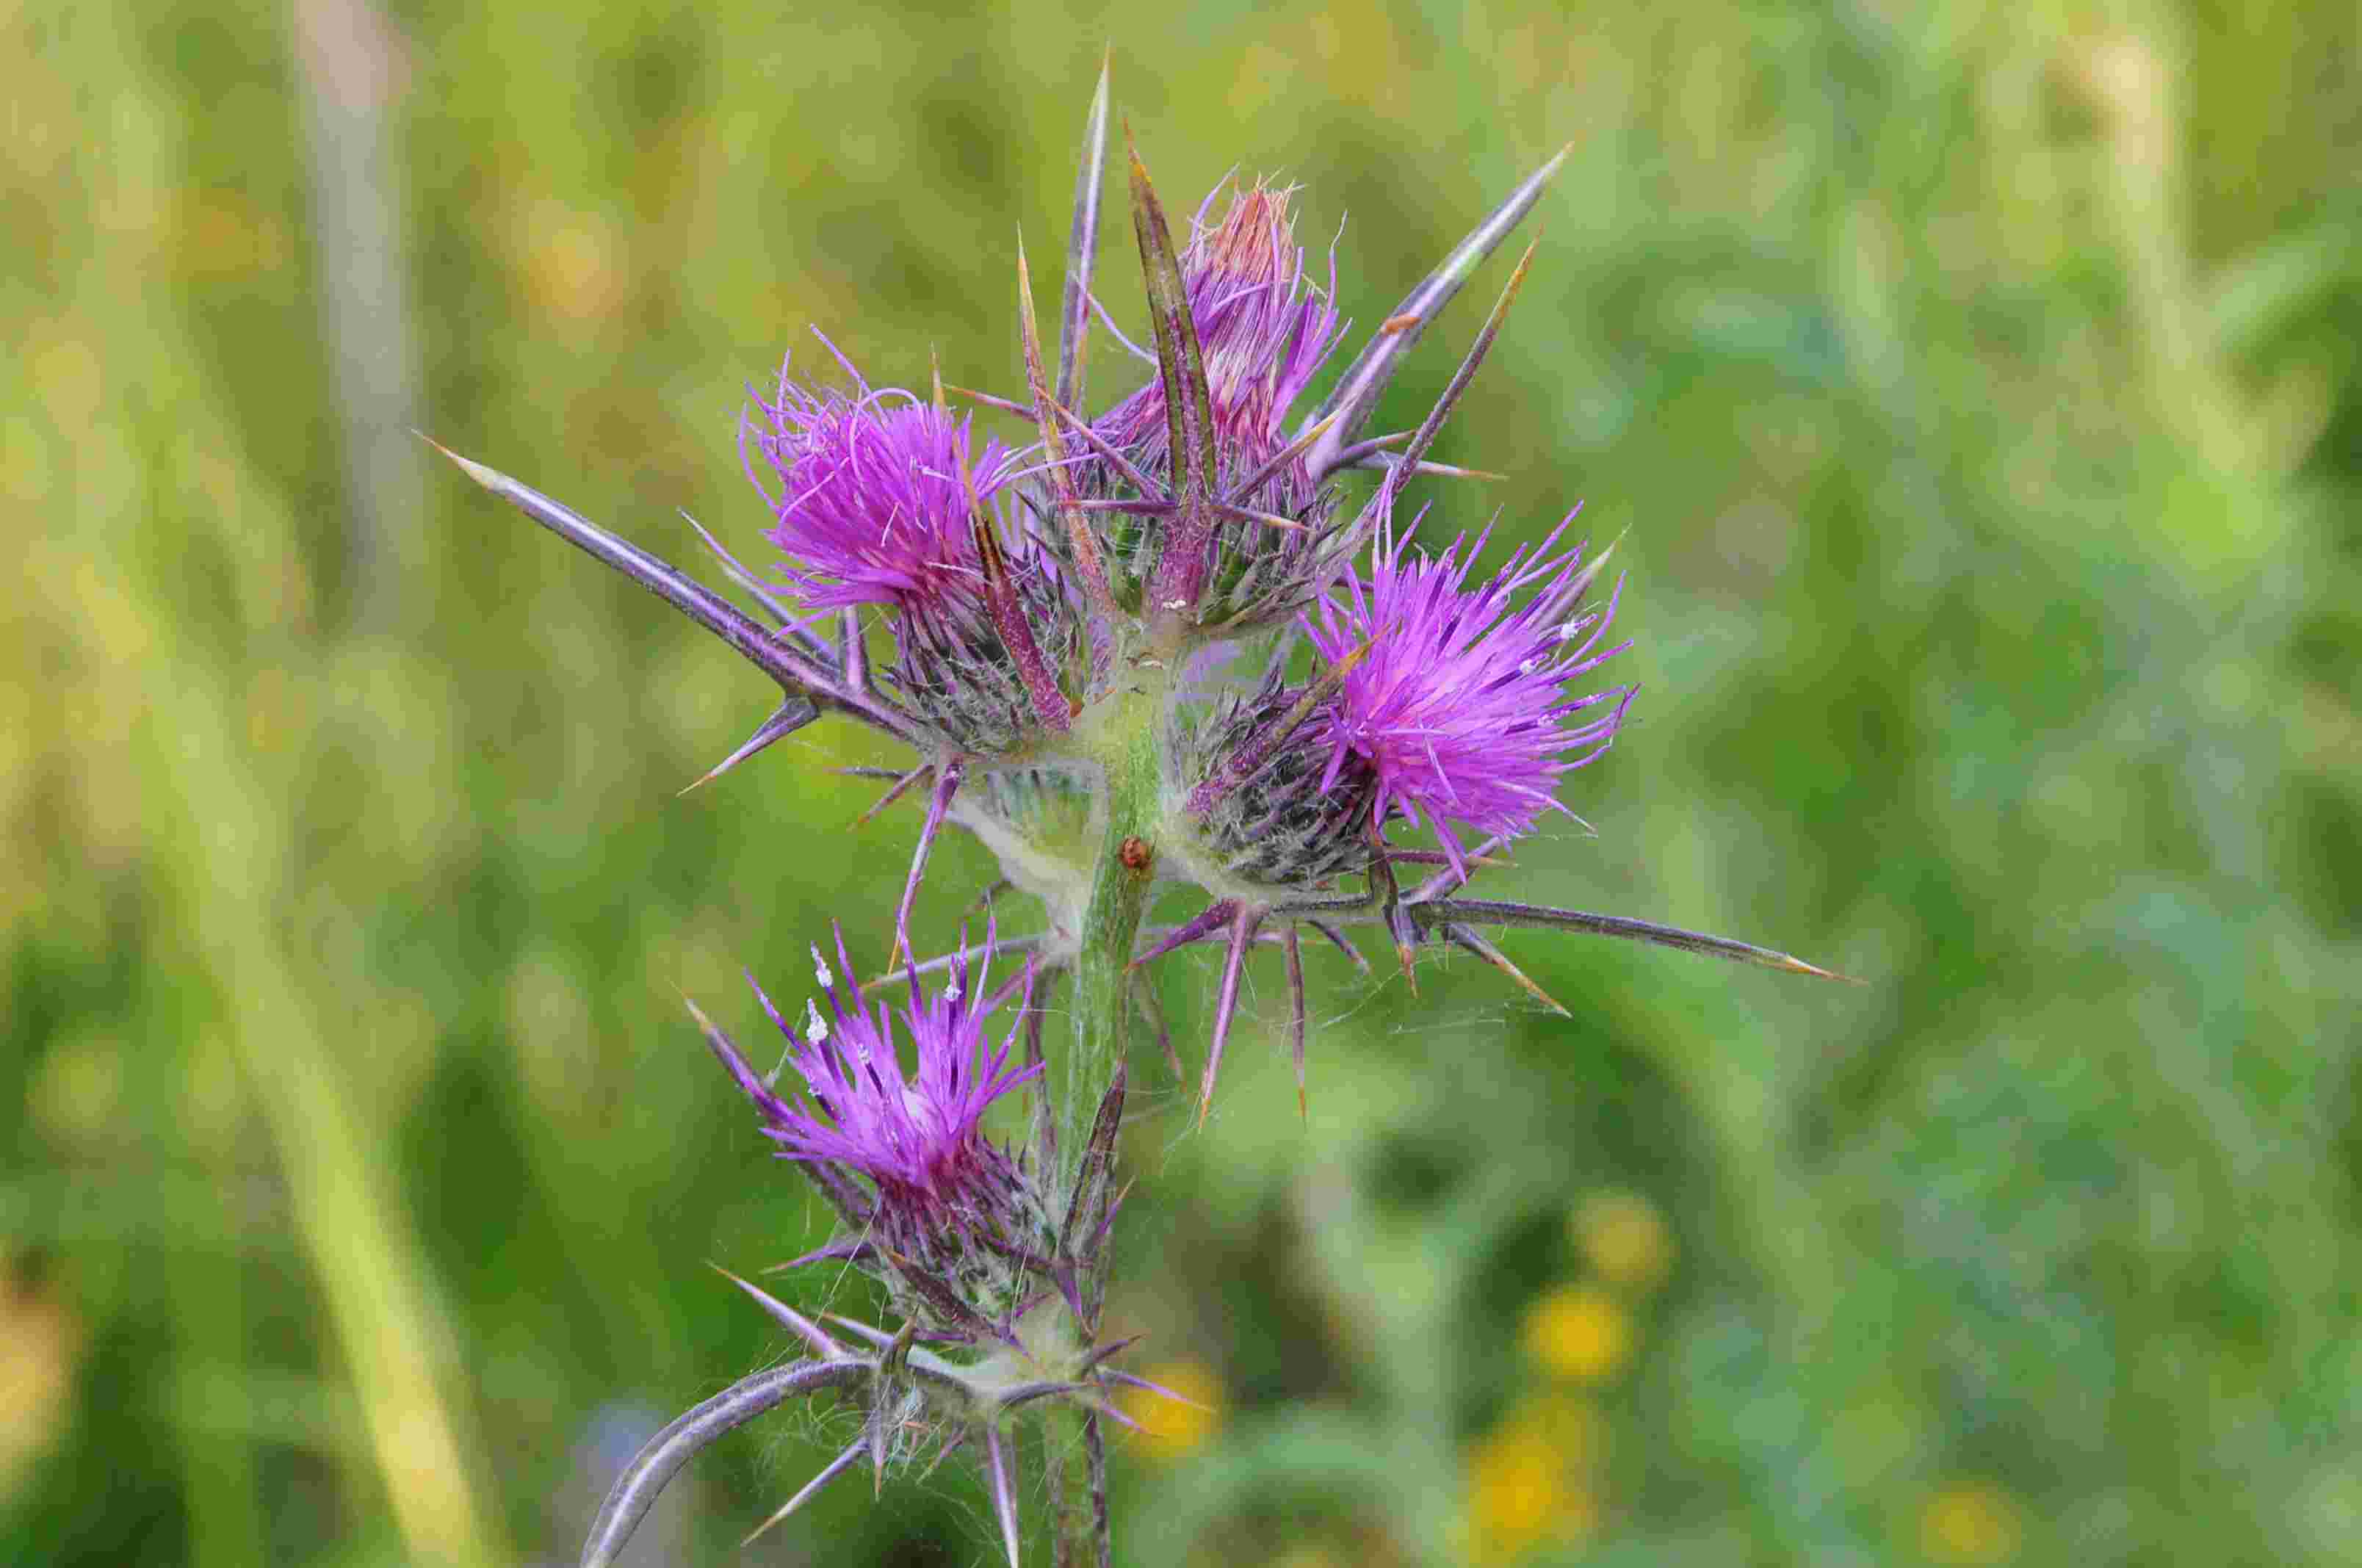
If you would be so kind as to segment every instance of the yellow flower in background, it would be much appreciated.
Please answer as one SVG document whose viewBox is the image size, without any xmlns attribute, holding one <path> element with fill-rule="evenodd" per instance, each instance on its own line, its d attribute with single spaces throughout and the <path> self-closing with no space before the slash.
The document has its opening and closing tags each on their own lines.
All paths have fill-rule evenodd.
<svg viewBox="0 0 2362 1568">
<path fill-rule="evenodd" d="M 556 202 L 543 199 L 531 204 L 532 221 L 518 226 L 515 241 L 525 294 L 546 317 L 578 326 L 604 322 L 625 304 L 629 282 L 623 244 L 612 226 L 593 215 L 575 212 Z"/>
<path fill-rule="evenodd" d="M 48 1448 L 64 1424 L 82 1341 L 81 1326 L 68 1309 L 47 1294 L 18 1290 L 7 1277 L 6 1259 L 0 1259 L 0 1499 L 15 1495 L 31 1463 Z"/>
<path fill-rule="evenodd" d="M 1597 1415 L 1579 1398 L 1546 1397 L 1510 1418 L 1472 1448 L 1468 1460 L 1468 1545 L 1473 1560 L 1488 1562 L 1512 1561 L 1543 1542 L 1565 1543 L 1584 1540 L 1597 1533 L 1602 1512 L 1595 1473 L 1602 1444 Z"/>
<path fill-rule="evenodd" d="M 1198 1447 L 1220 1428 L 1222 1389 L 1212 1370 L 1194 1360 L 1178 1360 L 1149 1365 L 1139 1375 L 1181 1397 L 1177 1399 L 1145 1389 L 1127 1388 L 1118 1401 L 1123 1414 L 1138 1424 L 1128 1435 L 1133 1447 L 1159 1460 L 1178 1459 Z"/>
<path fill-rule="evenodd" d="M 1922 1508 L 1919 1521 L 1922 1554 L 1934 1562 L 1979 1568 L 2007 1562 L 2016 1555 L 2024 1534 L 2018 1506 L 2008 1494 L 1987 1482 L 1954 1482 L 1930 1497 Z"/>
<path fill-rule="evenodd" d="M 1312 1543 L 1295 1546 L 1275 1562 L 1275 1568 L 1344 1568 L 1336 1555 L 1325 1545 Z"/>
<path fill-rule="evenodd" d="M 1669 1277 L 1678 1252 L 1670 1230 L 1654 1207 L 1639 1196 L 1623 1192 L 1601 1192 L 1584 1201 L 1572 1219 L 1572 1230 L 1590 1265 L 1602 1278 L 1617 1286 L 1639 1292 L 1653 1290 Z"/>
<path fill-rule="evenodd" d="M 1529 1353 L 1554 1375 L 1577 1381 L 1598 1382 L 1614 1376 L 1628 1362 L 1636 1336 L 1628 1313 L 1617 1300 L 1593 1285 L 1562 1286 L 1538 1300 L 1529 1312 L 1524 1325 L 1524 1342 Z"/>
</svg>

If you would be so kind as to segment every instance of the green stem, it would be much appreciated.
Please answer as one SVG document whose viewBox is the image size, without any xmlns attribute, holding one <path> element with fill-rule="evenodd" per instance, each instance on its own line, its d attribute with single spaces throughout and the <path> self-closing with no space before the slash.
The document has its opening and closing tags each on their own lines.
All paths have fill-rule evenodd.
<svg viewBox="0 0 2362 1568">
<path fill-rule="evenodd" d="M 1095 1522 L 1096 1514 L 1080 1410 L 1061 1402 L 1043 1423 L 1043 1461 L 1048 1488 L 1054 1568 L 1098 1568 L 1101 1559 Z"/>
<path fill-rule="evenodd" d="M 1157 704 L 1135 700 L 1111 726 L 1113 743 L 1104 754 L 1106 821 L 1075 966 L 1075 1039 L 1065 1065 L 1065 1091 L 1060 1099 L 1061 1191 L 1072 1193 L 1081 1171 L 1080 1162 L 1099 1103 L 1124 1056 L 1129 1012 L 1129 969 L 1153 882 L 1160 782 L 1154 722 Z"/>
<path fill-rule="evenodd" d="M 1153 885 L 1162 785 L 1160 745 L 1167 698 L 1168 661 L 1142 660 L 1126 665 L 1142 684 L 1125 684 L 1080 714 L 1068 738 L 1077 753 L 1098 765 L 1103 776 L 1103 826 L 1073 972 L 1074 1039 L 1063 1066 L 1063 1092 L 1057 1097 L 1058 1159 L 1056 1191 L 1069 1209 L 1103 1173 L 1084 1166 L 1102 1101 L 1125 1061 L 1131 1001 L 1129 968 Z M 1051 1412 L 1043 1423 L 1044 1464 L 1054 1476 L 1050 1526 L 1055 1568 L 1099 1568 L 1111 1560 L 1104 1530 L 1103 1474 L 1079 1410 L 1062 1408 Z M 1073 1324 L 1076 1348 L 1088 1346 L 1098 1325 L 1087 1320 Z M 1081 1291 L 1087 1309 L 1095 1318 L 1099 1282 L 1092 1280 Z"/>
</svg>

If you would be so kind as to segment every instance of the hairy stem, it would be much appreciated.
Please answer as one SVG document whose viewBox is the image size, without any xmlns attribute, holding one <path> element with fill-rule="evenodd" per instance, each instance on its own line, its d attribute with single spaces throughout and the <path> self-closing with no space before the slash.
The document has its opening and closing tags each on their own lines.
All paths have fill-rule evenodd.
<svg viewBox="0 0 2362 1568">
<path fill-rule="evenodd" d="M 1084 1430 L 1086 1412 L 1067 1402 L 1058 1401 L 1043 1422 L 1043 1461 L 1048 1479 L 1054 1568 L 1100 1568 L 1106 1543 L 1101 1538 Z"/>
<path fill-rule="evenodd" d="M 1173 667 L 1118 651 L 1116 690 L 1085 708 L 1066 739 L 1077 753 L 1097 764 L 1103 775 L 1104 823 L 1072 974 L 1073 1039 L 1065 1059 L 1055 1149 L 1056 1189 L 1065 1198 L 1063 1246 L 1098 1255 L 1078 1294 L 1082 1319 L 1074 1325 L 1077 1348 L 1093 1342 L 1105 1275 L 1098 1231 L 1116 1198 L 1111 1169 L 1120 1117 L 1134 959 L 1153 883 L 1161 807 L 1161 745 Z M 1104 1568 L 1112 1559 L 1104 1489 L 1104 1459 L 1093 1418 L 1061 1404 L 1043 1421 L 1043 1462 L 1055 1477 L 1050 1524 L 1054 1562 L 1061 1568 Z"/>
<path fill-rule="evenodd" d="M 1068 1056 L 1059 1142 L 1062 1191 L 1077 1192 L 1093 1118 L 1124 1056 L 1128 1014 L 1128 975 L 1153 880 L 1159 785 L 1155 727 L 1160 704 L 1143 694 L 1111 700 L 1102 762 L 1106 776 L 1106 822 L 1075 966 L 1074 1045 Z"/>
</svg>

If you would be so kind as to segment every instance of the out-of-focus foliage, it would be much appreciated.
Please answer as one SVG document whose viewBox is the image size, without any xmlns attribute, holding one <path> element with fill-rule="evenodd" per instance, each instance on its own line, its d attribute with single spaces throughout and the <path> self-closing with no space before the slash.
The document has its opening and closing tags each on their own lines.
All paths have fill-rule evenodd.
<svg viewBox="0 0 2362 1568">
<path fill-rule="evenodd" d="M 668 1413 L 787 1349 L 705 1262 L 745 1270 L 798 1253 L 823 1222 L 699 1048 L 679 998 L 748 1021 L 739 966 L 790 977 L 832 914 L 880 958 L 911 823 L 849 831 L 867 787 L 823 769 L 881 760 L 826 724 L 679 799 L 767 711 L 761 680 L 661 607 L 378 433 L 390 408 L 679 559 L 696 554 L 682 508 L 748 548 L 764 516 L 733 450 L 742 392 L 820 326 L 879 380 L 1013 386 L 1016 232 L 1054 255 L 1088 83 L 1110 39 L 1120 102 L 1176 205 L 1236 167 L 1301 181 L 1302 233 L 1338 246 L 1345 306 L 1365 326 L 1515 178 L 1571 138 L 1533 280 L 1442 456 L 1513 475 L 1432 492 L 1446 529 L 1501 514 L 1500 553 L 1582 498 L 1595 536 L 1620 536 L 1641 700 L 1617 751 L 1569 791 L 1595 830 L 1533 843 L 1506 880 L 1534 895 L 1762 939 L 1866 978 L 1847 989 L 1620 946 L 1522 936 L 1512 954 L 1576 1019 L 1551 1018 L 1470 961 L 1369 981 L 1319 955 L 1308 1119 L 1298 1120 L 1275 973 L 1203 1134 L 1146 1046 L 1117 1314 L 1213 1408 L 1118 1457 L 1126 1562 L 2349 1562 L 2362 1531 L 2362 41 L 2351 6 L 1651 5 L 1134 8 L 453 5 L 361 1 L 31 3 L 3 16 L 0 502 L 18 585 L 0 623 L 0 886 L 8 1048 L 0 1073 L 0 1561 L 119 1564 L 568 1561 L 605 1472 Z M 990 1554 L 977 1498 L 946 1471 L 874 1507 L 856 1482 L 748 1553 L 760 1562 L 974 1562 Z M 816 1463 L 827 1421 L 785 1415 L 674 1486 L 646 1560 L 712 1562 Z M 1423 408 L 1480 313 L 1465 304 L 1416 360 L 1398 407 Z M 370 241 L 368 105 L 381 104 L 392 253 Z M 1120 220 L 1104 250 L 1118 315 L 1138 321 Z M 1166 993 L 1185 1042 L 1205 988 L 1176 970 Z"/>
</svg>

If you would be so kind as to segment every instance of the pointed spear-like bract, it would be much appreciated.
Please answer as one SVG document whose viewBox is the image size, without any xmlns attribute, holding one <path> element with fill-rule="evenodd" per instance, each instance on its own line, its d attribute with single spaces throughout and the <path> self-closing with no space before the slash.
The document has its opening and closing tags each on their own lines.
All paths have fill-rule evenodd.
<svg viewBox="0 0 2362 1568">
<path fill-rule="evenodd" d="M 1216 477 L 1217 447 L 1209 390 L 1185 274 L 1167 219 L 1126 124 L 1126 135 L 1134 226 L 1154 332 L 1168 425 L 1169 450 L 1175 496 L 1202 491 Z"/>
<path fill-rule="evenodd" d="M 1269 909 L 1262 905 L 1241 905 L 1231 922 L 1222 975 L 1218 992 L 1212 1033 L 1202 1076 L 1198 1121 L 1202 1129 L 1209 1111 L 1211 1098 L 1229 1032 L 1234 1018 L 1245 955 Z"/>
<path fill-rule="evenodd" d="M 789 1272 L 817 1262 L 860 1262 L 874 1256 L 876 1250 L 872 1243 L 856 1237 L 833 1242 L 782 1263 L 767 1265 L 759 1272 L 772 1274 Z"/>
<path fill-rule="evenodd" d="M 1231 486 L 1224 498 L 1228 502 L 1241 503 L 1301 456 L 1342 416 L 1339 412 L 1315 422 L 1244 479 Z"/>
<path fill-rule="evenodd" d="M 1164 533 L 1150 584 L 1150 603 L 1156 612 L 1193 611 L 1203 586 L 1208 549 L 1216 519 L 1209 494 L 1219 477 L 1217 442 L 1209 389 L 1185 276 L 1165 215 L 1126 127 L 1134 224 L 1156 343 L 1161 383 L 1166 414 L 1172 495 L 1181 508 Z"/>
<path fill-rule="evenodd" d="M 1041 346 L 1025 251 L 1021 235 L 1018 245 L 1020 313 L 1023 356 L 1054 503 L 1087 596 L 1098 613 L 1111 616 L 1119 613 L 1109 591 L 1105 567 L 1097 541 L 1078 507 L 1056 415 L 1043 375 Z M 1062 368 L 1062 382 L 1068 368 L 1079 378 L 1078 364 Z M 1103 72 L 1101 109 L 1105 106 Z"/>
<path fill-rule="evenodd" d="M 1440 900 L 1417 907 L 1419 916 L 1465 923 L 1573 930 L 1661 945 L 1690 953 L 1859 985 L 1859 979 L 1816 966 L 1784 953 L 1739 941 L 1631 918 L 1493 900 Z"/>
<path fill-rule="evenodd" d="M 861 1443 L 855 1442 L 845 1449 L 741 1542 L 742 1551 L 775 1526 L 789 1517 L 858 1458 L 862 1451 Z"/>
<path fill-rule="evenodd" d="M 839 612 L 840 637 L 840 655 L 844 679 L 849 690 L 865 697 L 870 691 L 868 653 L 860 624 L 858 607 L 847 606 Z"/>
<path fill-rule="evenodd" d="M 1016 1386 L 999 1396 L 999 1409 L 1005 1411 L 1046 1398 L 1076 1392 L 1088 1386 L 1083 1383 L 1071 1381 L 1041 1381 Z"/>
<path fill-rule="evenodd" d="M 583 1568 L 608 1568 L 617 1561 L 637 1526 L 668 1482 L 700 1452 L 722 1436 L 794 1397 L 850 1385 L 866 1375 L 872 1364 L 858 1357 L 795 1364 L 753 1375 L 689 1410 L 656 1434 L 624 1467 L 591 1524 L 580 1560 Z"/>
<path fill-rule="evenodd" d="M 1040 1069 L 1032 1088 L 1032 1149 L 1036 1170 L 1045 1172 L 1057 1169 L 1055 1112 L 1051 1101 L 1043 1043 L 1043 1030 L 1050 983 L 1046 980 L 1030 999 L 1025 1017 L 1025 1063 L 1028 1070 Z"/>
<path fill-rule="evenodd" d="M 990 1321 L 966 1301 L 947 1280 L 911 1259 L 888 1250 L 883 1253 L 894 1269 L 896 1275 L 920 1294 L 940 1315 L 944 1324 L 961 1332 L 977 1336 L 988 1335 L 1013 1342 L 1005 1330 Z M 915 1332 L 915 1322 L 905 1328 Z"/>
<path fill-rule="evenodd" d="M 898 1362 L 906 1362 L 917 1324 L 907 1322 L 879 1362 L 877 1383 L 866 1418 L 862 1446 L 866 1447 L 873 1468 L 873 1500 L 882 1496 L 883 1476 L 889 1448 L 891 1398 L 888 1383 Z"/>
<path fill-rule="evenodd" d="M 1080 1359 L 1076 1367 L 1077 1374 L 1087 1373 L 1097 1368 L 1139 1342 L 1145 1334 L 1136 1333 L 1126 1337 L 1098 1345 Z"/>
<path fill-rule="evenodd" d="M 1467 881 L 1472 868 L 1483 863 L 1496 851 L 1506 847 L 1510 841 L 1507 834 L 1496 834 L 1482 841 L 1474 851 L 1462 854 L 1459 865 L 1451 865 L 1446 856 L 1446 868 L 1433 875 L 1405 898 L 1405 902 L 1415 905 L 1425 904 L 1447 894 Z"/>
<path fill-rule="evenodd" d="M 855 829 L 866 826 L 918 783 L 927 778 L 933 771 L 932 765 L 923 764 L 897 778 L 892 785 L 855 821 Z"/>
<path fill-rule="evenodd" d="M 1573 1014 L 1524 973 L 1496 945 L 1464 923 L 1448 921 L 1440 927 L 1443 935 L 1457 945 L 1477 956 L 1505 975 L 1553 1011 L 1565 1018 L 1573 1018 Z"/>
<path fill-rule="evenodd" d="M 1539 243 L 1539 237 L 1525 249 L 1491 313 L 1446 387 L 1414 434 L 1410 443 L 1394 461 L 1381 488 L 1387 501 L 1376 503 L 1381 513 L 1422 464 L 1422 459 L 1487 355 L 1528 274 Z"/>
<path fill-rule="evenodd" d="M 1034 416 L 1034 410 L 1030 404 L 1005 398 L 976 389 L 946 383 L 944 390 L 949 394 L 961 397 L 1021 419 L 1032 420 Z"/>
<path fill-rule="evenodd" d="M 865 983 L 865 987 L 882 987 L 906 983 L 913 977 L 928 975 L 950 968 L 962 959 L 979 957 L 987 952 L 986 945 L 964 945 L 935 958 L 889 970 Z M 1042 932 L 1017 937 L 999 939 L 990 950 L 1004 956 L 1015 956 L 1036 952 L 1048 944 L 1053 933 Z"/>
<path fill-rule="evenodd" d="M 683 796 L 707 784 L 789 734 L 820 718 L 820 709 L 801 693 L 789 693 L 782 703 L 749 739 L 695 781 L 679 791 Z"/>
<path fill-rule="evenodd" d="M 693 1001 L 684 997 L 683 1000 L 712 1054 L 745 1094 L 760 1104 L 770 1095 L 769 1087 L 740 1053 L 726 1032 L 714 1024 Z M 851 1184 L 823 1162 L 808 1162 L 803 1166 L 806 1176 L 822 1193 L 849 1228 L 858 1231 L 867 1224 L 871 1209 Z"/>
<path fill-rule="evenodd" d="M 754 1285 L 717 1264 L 712 1264 L 715 1270 L 750 1297 L 768 1314 L 811 1347 L 818 1354 L 827 1358 L 842 1358 L 850 1353 L 810 1320 Z"/>
<path fill-rule="evenodd" d="M 1396 948 L 1400 966 L 1411 993 L 1416 997 L 1418 990 L 1414 966 L 1414 952 L 1420 934 L 1404 910 L 1398 884 L 1381 843 L 1374 845 L 1367 874 L 1384 923 Z"/>
<path fill-rule="evenodd" d="M 983 1430 L 987 1475 L 1010 1568 L 1020 1568 L 1020 1544 L 1012 1458 L 1007 1441 L 995 1425 L 986 1424 Z"/>
<path fill-rule="evenodd" d="M 922 1485 L 944 1461 L 966 1443 L 968 1437 L 965 1430 L 955 1430 L 947 1434 L 941 1447 L 916 1479 Z"/>
<path fill-rule="evenodd" d="M 1352 944 L 1334 923 L 1319 918 L 1300 917 L 1300 923 L 1308 925 L 1338 949 L 1354 966 L 1358 973 L 1365 977 L 1371 973 L 1369 962 Z"/>
<path fill-rule="evenodd" d="M 1037 723 L 1053 733 L 1065 733 L 1073 716 L 1057 678 L 1042 654 L 1025 613 L 1019 589 L 992 518 L 977 496 L 972 474 L 963 452 L 959 476 L 968 509 L 971 536 L 978 562 L 983 604 L 1000 641 L 1026 688 Z"/>
<path fill-rule="evenodd" d="M 1167 933 L 1132 961 L 1130 967 L 1136 970 L 1175 948 L 1198 940 L 1230 922 L 1238 911 L 1236 900 L 1221 900 L 1209 904 L 1197 915 Z"/>
<path fill-rule="evenodd" d="M 1106 157 L 1112 51 L 1103 63 L 1087 116 L 1076 179 L 1062 304 L 1056 400 L 1070 409 L 1079 406 L 1084 391 L 1091 286 Z"/>
<path fill-rule="evenodd" d="M 1306 1043 L 1308 1029 L 1308 1010 L 1299 935 L 1295 922 L 1289 922 L 1285 933 L 1284 950 L 1291 1005 L 1291 1052 L 1298 1089 L 1300 1119 L 1308 1118 L 1306 1065 Z"/>
<path fill-rule="evenodd" d="M 1140 1009 L 1142 1018 L 1155 1036 L 1161 1050 L 1176 1083 L 1183 1077 L 1183 1069 L 1175 1044 L 1171 1029 L 1153 978 L 1144 975 L 1135 974 L 1133 977 L 1132 995 Z"/>
<path fill-rule="evenodd" d="M 1087 1245 L 1098 1224 L 1113 1171 L 1115 1142 L 1120 1130 L 1126 1096 L 1128 1071 L 1120 1060 L 1113 1077 L 1100 1102 L 1083 1155 L 1077 1179 L 1061 1231 L 1059 1249 L 1060 1256 L 1076 1257 L 1079 1247 Z"/>
<path fill-rule="evenodd" d="M 1210 1407 L 1187 1397 L 1169 1387 L 1140 1375 L 1119 1370 L 1108 1369 L 1102 1375 L 1106 1379 L 1157 1395 L 1193 1410 L 1207 1411 Z"/>
<path fill-rule="evenodd" d="M 1162 496 L 1160 484 L 1131 463 L 1131 458 L 1069 407 L 1054 401 L 1049 405 L 1054 415 L 1088 447 L 1092 452 L 1142 494 L 1138 504 L 1151 510 L 1171 510 L 1175 503 Z"/>
<path fill-rule="evenodd" d="M 765 582 L 742 562 L 700 523 L 684 510 L 681 514 L 734 583 L 748 594 L 782 626 L 794 624 L 800 619 L 789 605 L 779 599 L 771 585 Z"/>
<path fill-rule="evenodd" d="M 1467 282 L 1476 267 L 1528 215 L 1564 160 L 1569 149 L 1562 149 L 1489 214 L 1403 302 L 1364 348 L 1308 423 L 1341 412 L 1344 417 L 1307 453 L 1306 464 L 1316 480 L 1334 470 L 1337 454 L 1354 443 L 1366 426 L 1383 392 L 1426 326 Z"/>
<path fill-rule="evenodd" d="M 830 1320 L 881 1350 L 889 1349 L 896 1342 L 896 1336 L 870 1324 L 864 1323 L 833 1312 L 824 1314 Z"/>
<path fill-rule="evenodd" d="M 933 845 L 947 811 L 966 775 L 966 759 L 954 756 L 940 766 L 930 799 L 929 810 L 919 838 L 897 915 L 895 935 L 897 955 L 915 964 L 916 960 L 909 940 L 909 922 Z"/>
<path fill-rule="evenodd" d="M 537 523 L 595 558 L 630 577 L 715 635 L 793 696 L 815 691 L 834 696 L 836 682 L 802 656 L 780 645 L 767 629 L 723 599 L 658 558 L 597 525 L 571 509 L 503 473 L 456 453 L 421 436 L 481 487 L 506 501 Z"/>
<path fill-rule="evenodd" d="M 1340 462 L 1336 467 L 1383 472 L 1391 475 L 1406 469 L 1422 477 L 1455 478 L 1504 482 L 1510 477 L 1502 472 L 1423 459 L 1408 464 L 1392 453 L 1374 452 L 1349 462 Z"/>
</svg>

